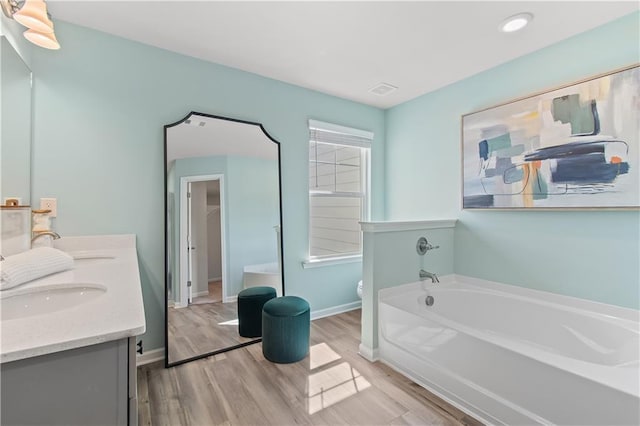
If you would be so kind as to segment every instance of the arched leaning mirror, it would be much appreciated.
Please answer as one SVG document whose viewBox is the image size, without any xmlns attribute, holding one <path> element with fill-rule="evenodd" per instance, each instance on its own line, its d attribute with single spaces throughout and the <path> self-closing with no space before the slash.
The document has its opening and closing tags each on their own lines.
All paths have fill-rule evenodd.
<svg viewBox="0 0 640 426">
<path fill-rule="evenodd" d="M 272 286 L 280 296 L 284 294 L 282 258 L 280 167 L 280 144 L 266 133 L 261 124 L 193 112 L 182 120 L 165 126 L 165 181 L 166 239 L 165 254 L 166 276 L 166 341 L 165 364 L 169 367 L 260 341 L 260 339 L 239 336 L 236 296 L 244 289 L 256 286 Z"/>
</svg>

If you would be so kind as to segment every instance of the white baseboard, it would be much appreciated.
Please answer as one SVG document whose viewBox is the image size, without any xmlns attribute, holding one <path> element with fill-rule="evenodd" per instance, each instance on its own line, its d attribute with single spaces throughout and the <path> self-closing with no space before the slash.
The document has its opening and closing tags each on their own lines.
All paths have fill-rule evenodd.
<svg viewBox="0 0 640 426">
<path fill-rule="evenodd" d="M 218 277 L 208 278 L 209 283 L 211 281 L 221 281 L 222 279 L 221 275 L 220 277 Z"/>
<path fill-rule="evenodd" d="M 336 306 L 324 309 L 311 311 L 311 320 L 322 318 L 338 314 L 354 310 L 361 308 L 361 301 L 358 301 Z"/>
<path fill-rule="evenodd" d="M 154 350 L 146 351 L 142 354 L 138 354 L 136 357 L 136 365 L 139 366 L 152 363 L 157 361 L 164 360 L 165 352 L 165 348 L 159 348 Z"/>
<path fill-rule="evenodd" d="M 359 355 L 360 355 L 367 360 L 371 362 L 374 362 L 379 360 L 379 349 L 373 349 L 360 343 L 359 348 Z"/>
<path fill-rule="evenodd" d="M 193 298 L 202 296 L 210 294 L 209 293 L 207 289 L 206 291 L 202 291 L 193 293 L 192 296 Z"/>
<path fill-rule="evenodd" d="M 233 296 L 225 298 L 223 303 L 232 303 L 237 302 L 237 295 L 236 295 L 234 296 Z"/>
</svg>

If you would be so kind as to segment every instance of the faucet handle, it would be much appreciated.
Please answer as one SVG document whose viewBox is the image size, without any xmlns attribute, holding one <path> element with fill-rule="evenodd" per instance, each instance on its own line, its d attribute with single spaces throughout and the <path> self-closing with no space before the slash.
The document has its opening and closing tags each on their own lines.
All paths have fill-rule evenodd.
<svg viewBox="0 0 640 426">
<path fill-rule="evenodd" d="M 434 246 L 428 242 L 426 238 L 424 237 L 420 237 L 417 242 L 416 247 L 417 253 L 420 255 L 425 255 L 427 251 L 435 249 L 437 249 L 441 246 Z"/>
</svg>

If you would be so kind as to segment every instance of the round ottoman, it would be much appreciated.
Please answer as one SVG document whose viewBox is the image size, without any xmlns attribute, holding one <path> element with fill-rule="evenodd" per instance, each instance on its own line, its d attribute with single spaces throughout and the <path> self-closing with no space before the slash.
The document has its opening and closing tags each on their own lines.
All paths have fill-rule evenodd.
<svg viewBox="0 0 640 426">
<path fill-rule="evenodd" d="M 309 350 L 310 320 L 310 310 L 308 302 L 300 297 L 292 296 L 285 296 L 269 300 L 264 306 L 262 314 L 262 346 L 263 354 L 267 360 L 277 363 L 292 363 L 302 360 L 307 354 Z"/>
<path fill-rule="evenodd" d="M 276 291 L 274 287 L 261 286 L 253 287 L 243 290 L 238 293 L 237 304 L 239 329 L 239 335 L 243 337 L 260 337 L 262 333 L 262 309 L 264 304 L 268 301 L 276 297 Z"/>
</svg>

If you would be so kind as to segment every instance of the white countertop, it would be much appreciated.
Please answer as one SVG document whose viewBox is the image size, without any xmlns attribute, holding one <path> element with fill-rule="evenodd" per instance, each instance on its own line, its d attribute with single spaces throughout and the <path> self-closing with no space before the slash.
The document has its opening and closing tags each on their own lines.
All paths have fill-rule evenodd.
<svg viewBox="0 0 640 426">
<path fill-rule="evenodd" d="M 93 299 L 69 308 L 46 314 L 0 321 L 0 362 L 4 363 L 22 359 L 139 335 L 145 333 L 145 320 L 143 302 L 137 256 L 135 235 L 112 235 L 108 236 L 65 237 L 54 242 L 53 246 L 79 258 L 97 256 L 103 259 L 76 259 L 74 269 L 50 275 L 2 292 L 66 283 L 91 283 L 104 285 L 107 291 Z"/>
</svg>

